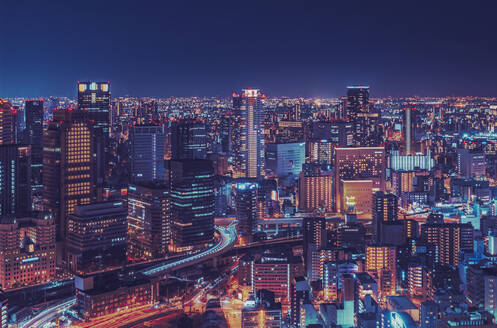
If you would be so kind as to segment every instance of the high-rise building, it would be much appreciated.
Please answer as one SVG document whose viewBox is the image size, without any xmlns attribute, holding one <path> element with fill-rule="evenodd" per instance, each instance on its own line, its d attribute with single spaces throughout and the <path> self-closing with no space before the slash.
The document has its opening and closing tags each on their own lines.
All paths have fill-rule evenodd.
<svg viewBox="0 0 497 328">
<path fill-rule="evenodd" d="M 131 176 L 133 181 L 138 182 L 148 182 L 152 181 L 165 182 L 165 167 L 164 156 L 165 150 L 164 145 L 165 139 L 164 126 L 146 125 L 141 125 L 139 126 L 134 126 L 130 128 L 131 158 Z"/>
<path fill-rule="evenodd" d="M 171 192 L 172 214 L 172 243 L 171 247 L 173 251 L 180 252 L 203 248 L 212 243 L 214 230 L 215 197 L 214 186 L 214 172 L 211 161 L 202 159 L 192 160 L 175 160 L 171 161 Z"/>
<path fill-rule="evenodd" d="M 419 327 L 422 328 L 436 328 L 437 326 L 438 314 L 438 304 L 433 301 L 429 300 L 421 303 L 420 312 L 420 322 Z"/>
<path fill-rule="evenodd" d="M 53 118 L 43 136 L 43 200 L 46 209 L 53 214 L 57 229 L 57 241 L 65 240 L 66 234 L 66 224 L 67 216 L 72 213 L 77 205 L 87 204 L 96 199 L 95 190 L 95 175 L 93 155 L 93 144 L 92 129 L 86 111 L 69 108 L 64 110 L 54 110 Z"/>
<path fill-rule="evenodd" d="M 354 122 L 358 117 L 363 117 L 369 113 L 369 96 L 370 90 L 369 86 L 361 85 L 352 85 L 347 87 L 347 106 L 346 104 L 347 111 L 347 115 L 350 120 Z"/>
<path fill-rule="evenodd" d="M 380 282 L 380 291 L 383 297 L 395 294 L 396 292 L 396 249 L 394 246 L 368 245 L 366 248 L 366 266 L 365 271 L 376 276 Z"/>
<path fill-rule="evenodd" d="M 341 198 L 339 194 L 341 181 L 354 180 L 371 180 L 373 191 L 385 191 L 385 151 L 384 147 L 357 147 L 355 148 L 335 148 L 335 165 L 334 170 L 335 174 L 334 182 L 336 209 L 338 212 L 343 211 L 345 205 L 341 203 Z"/>
<path fill-rule="evenodd" d="M 298 208 L 304 211 L 330 213 L 333 209 L 333 191 L 332 187 L 333 171 L 329 170 L 322 170 L 321 164 L 303 164 L 303 170 L 300 174 L 299 179 L 299 199 Z"/>
<path fill-rule="evenodd" d="M 72 271 L 80 274 L 84 274 L 121 266 L 126 260 L 127 209 L 123 207 L 122 201 L 112 201 L 78 206 L 74 209 L 74 213 L 69 215 L 67 221 L 67 254 L 66 262 Z"/>
<path fill-rule="evenodd" d="M 31 191 L 31 165 L 30 146 L 22 146 L 15 144 L 4 144 L 0 146 L 0 216 L 6 215 L 25 214 L 30 213 L 32 204 Z"/>
<path fill-rule="evenodd" d="M 134 259 L 148 259 L 161 258 L 166 256 L 171 242 L 171 201 L 168 187 L 166 185 L 157 183 L 144 183 L 142 184 L 131 184 L 128 189 L 128 256 Z"/>
<path fill-rule="evenodd" d="M 87 119 L 89 120 L 90 126 L 93 130 L 94 145 L 93 150 L 93 155 L 95 162 L 95 170 L 96 174 L 95 179 L 97 187 L 100 189 L 108 173 L 110 148 L 111 115 L 110 104 L 111 106 L 110 82 L 78 82 L 78 109 L 88 111 Z"/>
<path fill-rule="evenodd" d="M 42 177 L 41 175 L 43 163 L 43 117 L 44 113 L 43 104 L 43 100 L 27 100 L 25 104 L 26 127 L 25 134 L 25 143 L 31 146 L 32 185 L 35 192 L 42 191 Z"/>
<path fill-rule="evenodd" d="M 342 147 L 348 147 L 354 145 L 354 127 L 351 122 L 343 121 L 334 121 L 332 122 L 313 122 L 311 126 L 310 141 L 314 141 L 329 142 L 335 146 Z"/>
<path fill-rule="evenodd" d="M 258 183 L 243 182 L 236 185 L 236 194 L 235 199 L 236 217 L 238 221 L 238 225 L 239 235 L 245 242 L 249 242 L 253 241 L 253 234 L 256 232 L 258 216 L 257 206 L 258 192 Z"/>
<path fill-rule="evenodd" d="M 17 142 L 17 119 L 18 111 L 12 106 L 10 102 L 4 99 L 0 98 L 0 145 L 8 144 L 12 144 Z"/>
<path fill-rule="evenodd" d="M 376 123 L 379 116 L 377 112 L 371 110 L 369 100 L 369 86 L 357 85 L 347 86 L 347 103 L 346 107 L 347 117 L 353 125 L 354 135 L 354 141 L 357 146 L 376 146 L 378 142 L 375 140 L 373 132 L 379 127 Z"/>
<path fill-rule="evenodd" d="M 397 221 L 398 211 L 398 200 L 396 196 L 392 194 L 379 191 L 373 194 L 372 211 L 372 215 L 373 235 L 374 239 L 378 242 L 382 242 L 382 226 L 384 222 L 393 222 Z"/>
<path fill-rule="evenodd" d="M 264 174 L 264 137 L 263 133 L 264 115 L 261 100 L 265 95 L 260 93 L 259 89 L 244 89 L 241 94 L 233 93 L 233 102 L 234 122 L 236 131 L 233 135 L 232 149 L 233 153 L 233 164 L 234 174 L 236 177 L 259 178 Z"/>
<path fill-rule="evenodd" d="M 173 122 L 171 129 L 171 158 L 174 160 L 179 159 L 206 159 L 207 144 L 206 146 L 207 139 L 205 123 L 199 120 L 187 119 Z"/>
<path fill-rule="evenodd" d="M 268 143 L 266 151 L 266 168 L 269 169 L 279 177 L 285 177 L 291 174 L 296 178 L 302 170 L 302 166 L 305 161 L 305 143 Z"/>
<path fill-rule="evenodd" d="M 418 112 L 415 107 L 408 106 L 404 109 L 403 114 L 403 120 L 402 133 L 405 144 L 405 155 L 413 155 L 415 151 L 414 147 L 415 139 L 415 134 L 417 126 Z"/>
<path fill-rule="evenodd" d="M 282 327 L 283 321 L 281 303 L 275 301 L 275 295 L 272 291 L 264 290 L 257 290 L 254 295 L 250 296 L 245 302 L 241 314 L 241 328 L 259 328 L 263 327 L 268 328 L 278 328 Z"/>
<path fill-rule="evenodd" d="M 47 213 L 39 213 L 36 217 L 15 218 L 7 216 L 2 217 L 0 221 L 0 283 L 3 290 L 22 287 L 29 285 L 38 284 L 52 281 L 55 277 L 56 270 L 55 237 L 55 225 L 52 216 Z"/>
<path fill-rule="evenodd" d="M 445 223 L 431 224 L 427 223 L 422 226 L 422 238 L 430 244 L 436 245 L 437 249 L 437 259 L 441 264 L 458 266 L 459 260 L 459 252 L 462 250 L 473 250 L 474 233 L 474 229 L 471 223 L 462 224 L 452 223 Z"/>
</svg>

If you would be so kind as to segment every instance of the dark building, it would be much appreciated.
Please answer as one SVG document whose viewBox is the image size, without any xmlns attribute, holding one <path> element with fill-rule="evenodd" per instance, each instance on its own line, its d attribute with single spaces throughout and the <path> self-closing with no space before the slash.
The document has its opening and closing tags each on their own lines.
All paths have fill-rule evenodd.
<svg viewBox="0 0 497 328">
<path fill-rule="evenodd" d="M 402 135 L 404 140 L 405 146 L 405 155 L 413 155 L 415 152 L 415 138 L 417 126 L 418 118 L 418 112 L 415 107 L 406 107 L 403 112 L 403 116 Z"/>
<path fill-rule="evenodd" d="M 81 205 L 76 207 L 73 214 L 68 215 L 67 226 L 67 262 L 68 266 L 73 272 L 82 273 L 88 273 L 107 269 L 111 267 L 121 266 L 126 260 L 127 209 L 123 207 L 123 202 L 104 202 L 85 205 Z"/>
<path fill-rule="evenodd" d="M 31 197 L 31 159 L 29 146 L 22 146 L 15 144 L 5 144 L 0 146 L 0 216 L 26 214 L 31 211 L 32 198 Z"/>
<path fill-rule="evenodd" d="M 236 215 L 238 222 L 238 228 L 239 236 L 246 242 L 252 242 L 254 233 L 256 232 L 258 216 L 257 206 L 258 202 L 258 183 L 243 182 L 236 185 L 236 195 L 235 199 Z"/>
<path fill-rule="evenodd" d="M 207 149 L 206 142 L 206 124 L 198 120 L 188 119 L 184 119 L 173 123 L 172 122 L 171 133 L 171 157 L 173 160 L 188 159 L 206 159 L 206 153 Z"/>
<path fill-rule="evenodd" d="M 171 161 L 171 172 L 170 176 L 171 190 L 172 216 L 172 246 L 173 250 L 179 252 L 202 248 L 212 243 L 214 230 L 215 195 L 214 190 L 214 171 L 212 166 L 212 162 L 208 160 L 197 159 L 195 160 L 175 160 Z"/>
<path fill-rule="evenodd" d="M 164 145 L 165 139 L 164 126 L 148 125 L 140 125 L 130 127 L 130 143 L 131 177 L 133 182 L 149 182 L 154 181 L 161 182 L 165 182 L 165 163 L 164 159 L 165 149 Z"/>
<path fill-rule="evenodd" d="M 66 232 L 66 220 L 68 215 L 72 213 L 77 205 L 88 204 L 96 199 L 95 188 L 95 179 L 93 143 L 92 128 L 86 111 L 69 108 L 64 110 L 54 110 L 54 116 L 43 136 L 43 200 L 45 208 L 53 214 L 57 227 L 57 241 L 65 240 Z"/>
<path fill-rule="evenodd" d="M 111 122 L 110 97 L 110 81 L 105 82 L 78 82 L 78 109 L 87 111 L 88 115 L 87 118 L 93 130 L 94 145 L 93 152 L 95 161 L 96 181 L 97 188 L 101 188 L 109 168 L 110 140 Z"/>
<path fill-rule="evenodd" d="M 17 121 L 18 111 L 12 106 L 10 102 L 4 99 L 0 98 L 0 145 L 16 143 L 17 141 Z"/>
<path fill-rule="evenodd" d="M 372 209 L 372 214 L 373 236 L 376 242 L 380 242 L 382 239 L 382 227 L 383 223 L 388 222 L 392 222 L 397 221 L 398 209 L 398 198 L 394 194 L 386 193 L 380 191 L 373 194 Z"/>
<path fill-rule="evenodd" d="M 25 144 L 31 145 L 31 157 L 32 175 L 31 179 L 34 192 L 42 192 L 42 177 L 41 175 L 43 163 L 43 117 L 44 113 L 43 104 L 43 100 L 27 100 L 25 104 L 26 129 L 25 132 Z"/>
<path fill-rule="evenodd" d="M 336 146 L 341 147 L 353 146 L 354 127 L 351 122 L 343 121 L 335 121 L 331 122 L 312 122 L 311 129 L 310 140 L 325 140 L 331 142 Z"/>
</svg>

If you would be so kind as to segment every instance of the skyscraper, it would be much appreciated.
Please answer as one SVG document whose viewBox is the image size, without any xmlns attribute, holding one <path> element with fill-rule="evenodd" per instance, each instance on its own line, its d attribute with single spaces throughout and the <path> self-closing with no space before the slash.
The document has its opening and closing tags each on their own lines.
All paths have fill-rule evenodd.
<svg viewBox="0 0 497 328">
<path fill-rule="evenodd" d="M 244 89 L 241 94 L 233 93 L 233 108 L 236 131 L 233 136 L 233 143 L 232 147 L 233 155 L 233 167 L 235 176 L 239 177 L 258 178 L 263 175 L 264 169 L 264 138 L 263 133 L 264 115 L 261 100 L 265 95 L 260 93 L 259 89 Z"/>
<path fill-rule="evenodd" d="M 379 116 L 379 114 L 371 110 L 369 100 L 369 86 L 358 85 L 347 86 L 347 101 L 346 110 L 348 119 L 352 122 L 354 133 L 354 141 L 357 146 L 371 146 L 375 145 L 375 140 L 371 138 L 374 130 L 378 128 L 374 123 L 375 123 Z"/>
<path fill-rule="evenodd" d="M 20 146 L 16 144 L 5 144 L 0 146 L 0 216 L 18 214 L 28 214 L 31 210 L 32 199 L 31 196 L 31 167 L 30 146 Z"/>
<path fill-rule="evenodd" d="M 26 120 L 25 143 L 31 146 L 32 183 L 34 191 L 41 191 L 42 187 L 42 180 L 41 171 L 43 164 L 43 117 L 44 113 L 43 106 L 43 100 L 27 100 L 25 104 L 25 114 Z"/>
<path fill-rule="evenodd" d="M 177 252 L 186 251 L 203 248 L 212 243 L 214 230 L 215 195 L 214 190 L 214 172 L 211 161 L 198 159 L 196 160 L 175 160 L 171 161 L 171 176 L 170 180 L 171 186 L 172 220 L 172 249 Z"/>
<path fill-rule="evenodd" d="M 398 204 L 398 200 L 396 196 L 392 194 L 379 191 L 373 194 L 372 209 L 372 214 L 373 236 L 376 241 L 379 242 L 382 240 L 382 226 L 384 222 L 392 222 L 397 221 Z"/>
<path fill-rule="evenodd" d="M 206 152 L 207 148 L 206 143 L 206 128 L 205 124 L 199 120 L 188 119 L 184 119 L 172 123 L 171 132 L 171 159 L 206 159 Z"/>
<path fill-rule="evenodd" d="M 279 177 L 285 177 L 291 174 L 296 179 L 302 170 L 302 166 L 305 161 L 305 143 L 300 142 L 298 143 L 270 143 L 267 145 L 266 158 L 266 167 Z"/>
<path fill-rule="evenodd" d="M 131 177 L 134 182 L 143 181 L 156 181 L 163 182 L 165 177 L 164 154 L 165 150 L 164 145 L 165 139 L 164 126 L 146 125 L 139 125 L 130 128 L 131 158 Z"/>
<path fill-rule="evenodd" d="M 128 256 L 134 259 L 142 260 L 166 257 L 171 240 L 171 200 L 168 187 L 165 184 L 146 182 L 138 184 L 132 184 L 129 186 L 128 199 Z"/>
<path fill-rule="evenodd" d="M 16 109 L 14 109 L 9 101 L 0 98 L 0 145 L 16 143 L 17 139 L 17 115 L 18 113 Z"/>
<path fill-rule="evenodd" d="M 299 179 L 299 201 L 298 205 L 300 210 L 312 212 L 332 212 L 333 206 L 333 194 L 332 183 L 333 175 L 331 170 L 327 171 L 323 171 L 321 165 L 312 163 L 307 163 L 303 165 L 303 170 L 300 174 Z"/>
<path fill-rule="evenodd" d="M 110 108 L 110 82 L 78 82 L 78 109 L 88 111 L 88 119 L 93 130 L 94 146 L 93 152 L 94 152 L 96 179 L 97 188 L 100 188 L 107 174 L 110 150 L 111 113 Z"/>
<path fill-rule="evenodd" d="M 404 109 L 403 116 L 403 126 L 402 124 L 403 132 L 403 137 L 405 144 L 405 155 L 413 155 L 414 151 L 415 132 L 416 132 L 418 112 L 415 107 L 408 106 Z"/>
<path fill-rule="evenodd" d="M 66 220 L 68 215 L 72 213 L 77 205 L 88 204 L 96 198 L 95 191 L 95 175 L 93 155 L 93 144 L 92 127 L 88 119 L 87 112 L 83 110 L 69 109 L 54 111 L 54 116 L 43 136 L 43 198 L 46 209 L 53 214 L 57 228 L 57 240 L 65 240 L 66 232 Z"/>
<path fill-rule="evenodd" d="M 386 296 L 395 294 L 396 290 L 396 248 L 393 246 L 370 245 L 366 247 L 366 267 L 365 271 L 369 273 L 374 274 L 380 279 L 380 289 L 382 298 Z"/>
<path fill-rule="evenodd" d="M 236 184 L 236 195 L 235 200 L 236 212 L 236 216 L 238 223 L 239 234 L 245 242 L 251 242 L 253 239 L 253 235 L 256 231 L 258 215 L 257 206 L 257 194 L 258 184 L 256 183 L 244 182 Z"/>
</svg>

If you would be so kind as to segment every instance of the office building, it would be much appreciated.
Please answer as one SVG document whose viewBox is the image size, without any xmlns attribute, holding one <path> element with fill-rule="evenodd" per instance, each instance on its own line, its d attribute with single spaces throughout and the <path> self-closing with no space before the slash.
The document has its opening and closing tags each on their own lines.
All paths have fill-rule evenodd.
<svg viewBox="0 0 497 328">
<path fill-rule="evenodd" d="M 389 167 L 393 170 L 400 171 L 431 170 L 435 166 L 435 162 L 431 155 L 430 149 L 427 149 L 424 155 L 423 154 L 419 154 L 401 155 L 399 151 L 395 150 L 390 151 L 390 156 Z"/>
<path fill-rule="evenodd" d="M 236 191 L 235 199 L 236 217 L 238 221 L 238 233 L 242 241 L 249 243 L 253 241 L 253 236 L 256 231 L 258 218 L 259 218 L 258 207 L 258 189 L 259 187 L 257 183 L 245 182 L 236 184 L 235 193 Z"/>
<path fill-rule="evenodd" d="M 131 184 L 128 189 L 128 226 L 127 231 L 128 253 L 128 257 L 134 260 L 144 260 L 162 258 L 166 256 L 171 243 L 171 201 L 168 186 L 158 183 L 144 183 L 142 184 Z"/>
<path fill-rule="evenodd" d="M 184 119 L 172 122 L 171 131 L 171 157 L 173 160 L 178 159 L 206 159 L 207 154 L 207 139 L 205 123 L 199 120 L 187 119 Z"/>
<path fill-rule="evenodd" d="M 352 85 L 347 87 L 347 95 L 346 114 L 350 121 L 355 122 L 357 118 L 366 116 L 369 112 L 370 109 L 369 98 L 370 89 L 369 86 L 359 85 Z"/>
<path fill-rule="evenodd" d="M 486 175 L 486 164 L 485 155 L 484 151 L 465 149 L 457 149 L 457 158 L 458 170 L 459 176 L 464 178 L 481 177 Z"/>
<path fill-rule="evenodd" d="M 123 205 L 122 201 L 112 201 L 78 206 L 74 209 L 74 213 L 70 214 L 67 221 L 67 257 L 66 262 L 70 270 L 79 274 L 85 274 L 93 272 L 121 266 L 126 260 L 127 209 Z"/>
<path fill-rule="evenodd" d="M 349 147 L 354 145 L 354 127 L 353 123 L 339 120 L 340 121 L 324 122 L 312 122 L 311 126 L 310 141 L 317 142 L 329 143 L 337 147 Z"/>
<path fill-rule="evenodd" d="M 139 126 L 132 126 L 130 129 L 130 140 L 131 148 L 130 152 L 131 166 L 131 177 L 134 182 L 149 182 L 154 181 L 161 182 L 165 182 L 165 167 L 164 158 L 165 150 L 164 145 L 165 139 L 164 126 L 146 125 L 141 125 Z"/>
<path fill-rule="evenodd" d="M 10 102 L 4 99 L 0 98 L 0 145 L 8 144 L 12 144 L 17 142 L 17 119 L 18 111 L 12 106 Z"/>
<path fill-rule="evenodd" d="M 322 140 L 308 141 L 307 144 L 310 161 L 311 163 L 330 164 L 333 162 L 333 151 L 335 144 L 331 141 L 324 139 L 320 139 Z"/>
<path fill-rule="evenodd" d="M 110 109 L 111 105 L 110 82 L 78 82 L 78 109 L 87 111 L 88 115 L 87 118 L 93 131 L 92 135 L 94 139 L 93 155 L 95 162 L 94 166 L 96 173 L 96 183 L 99 191 L 108 173 L 110 157 L 110 135 L 112 128 L 111 110 Z"/>
<path fill-rule="evenodd" d="M 52 216 L 47 213 L 37 213 L 36 217 L 28 217 L 16 218 L 7 216 L 3 216 L 0 221 L 0 282 L 2 290 L 6 290 L 53 281 L 56 271 L 55 236 L 55 225 Z"/>
<path fill-rule="evenodd" d="M 77 205 L 85 205 L 96 199 L 95 186 L 95 172 L 94 168 L 92 127 L 89 122 L 86 111 L 69 109 L 54 111 L 53 118 L 43 136 L 43 199 L 45 208 L 53 214 L 57 227 L 57 241 L 65 240 L 66 234 L 66 224 L 67 216 L 72 213 Z"/>
<path fill-rule="evenodd" d="M 342 180 L 339 181 L 339 190 L 338 195 L 340 199 L 339 203 L 341 207 L 341 212 L 351 214 L 355 214 L 370 217 L 371 215 L 371 204 L 373 192 L 375 190 L 373 186 L 373 181 L 369 179 L 363 180 Z"/>
<path fill-rule="evenodd" d="M 258 89 L 244 89 L 241 94 L 233 93 L 233 114 L 236 133 L 233 134 L 232 148 L 233 154 L 233 161 L 234 177 L 260 178 L 264 173 L 264 137 L 263 133 L 264 119 L 264 114 L 262 106 L 261 99 L 265 97 Z"/>
<path fill-rule="evenodd" d="M 393 222 L 397 221 L 398 211 L 398 200 L 396 196 L 392 194 L 379 191 L 373 194 L 372 211 L 373 239 L 379 243 L 382 239 L 382 226 L 384 222 Z"/>
<path fill-rule="evenodd" d="M 321 169 L 320 164 L 303 164 L 303 172 L 300 173 L 299 180 L 299 201 L 298 206 L 300 210 L 310 212 L 319 212 L 328 213 L 333 211 L 333 172 L 330 170 L 326 171 Z"/>
<path fill-rule="evenodd" d="M 31 163 L 30 146 L 21 146 L 17 144 L 2 144 L 0 148 L 0 216 L 26 214 L 30 213 L 32 205 L 31 188 Z"/>
<path fill-rule="evenodd" d="M 171 186 L 172 222 L 171 226 L 172 234 L 172 249 L 177 252 L 187 251 L 204 248 L 213 242 L 215 203 L 214 180 L 214 172 L 211 161 L 199 159 L 195 160 L 186 160 L 175 160 L 171 161 Z"/>
<path fill-rule="evenodd" d="M 43 104 L 43 100 L 26 100 L 25 105 L 26 128 L 25 131 L 25 143 L 31 146 L 31 161 L 32 173 L 31 180 L 33 191 L 37 193 L 42 191 L 42 181 L 43 151 L 43 117 L 44 113 Z"/>
<path fill-rule="evenodd" d="M 79 316 L 85 320 L 98 317 L 141 306 L 151 306 L 159 302 L 159 281 L 154 278 L 150 278 L 142 274 L 134 272 L 127 272 L 119 274 L 115 271 L 86 276 L 86 275 L 75 276 L 74 284 L 76 291 L 76 300 L 75 309 Z"/>
<path fill-rule="evenodd" d="M 282 310 L 281 303 L 275 301 L 275 295 L 272 291 L 264 290 L 257 290 L 254 295 L 253 295 L 246 300 L 241 311 L 241 328 L 259 328 L 263 327 L 278 328 L 282 327 L 283 323 Z"/>
<path fill-rule="evenodd" d="M 341 181 L 354 180 L 371 180 L 373 191 L 385 191 L 385 151 L 384 147 L 357 147 L 355 148 L 335 148 L 334 187 L 335 191 L 334 198 L 336 202 L 336 210 L 341 213 L 345 207 L 341 200 L 342 198 L 339 194 Z"/>
<path fill-rule="evenodd" d="M 290 175 L 297 178 L 302 170 L 302 166 L 305 161 L 305 143 L 268 143 L 266 151 L 266 168 L 270 170 L 279 177 L 286 177 Z"/>
</svg>

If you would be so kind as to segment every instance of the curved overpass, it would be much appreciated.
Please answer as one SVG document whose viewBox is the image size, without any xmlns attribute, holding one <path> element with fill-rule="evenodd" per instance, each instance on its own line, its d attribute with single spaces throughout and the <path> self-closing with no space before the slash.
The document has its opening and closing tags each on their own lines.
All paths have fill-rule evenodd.
<svg viewBox="0 0 497 328">
<path fill-rule="evenodd" d="M 200 262 L 213 257 L 218 254 L 225 251 L 234 246 L 237 239 L 236 225 L 232 224 L 227 227 L 216 226 L 216 228 L 220 235 L 220 239 L 217 244 L 210 248 L 192 255 L 167 263 L 162 263 L 143 270 L 141 272 L 148 276 L 155 276 L 163 274 L 174 269 L 175 270 Z"/>
</svg>

